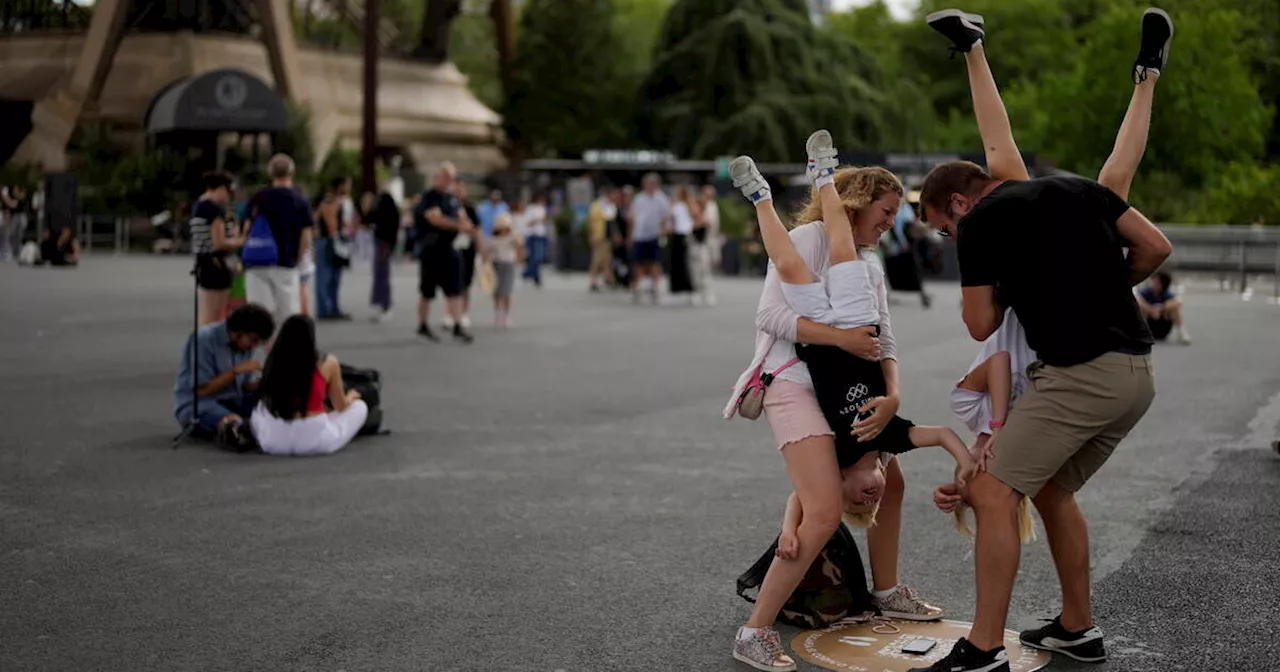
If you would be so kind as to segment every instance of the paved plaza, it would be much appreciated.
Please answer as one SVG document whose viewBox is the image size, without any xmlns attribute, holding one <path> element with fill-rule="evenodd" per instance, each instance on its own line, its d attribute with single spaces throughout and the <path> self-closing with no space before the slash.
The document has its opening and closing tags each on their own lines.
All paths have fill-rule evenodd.
<svg viewBox="0 0 1280 672">
<path fill-rule="evenodd" d="M 514 330 L 495 332 L 488 300 L 477 300 L 475 345 L 430 344 L 413 335 L 416 268 L 396 267 L 394 319 L 383 325 L 366 322 L 369 271 L 357 268 L 344 283 L 343 305 L 358 321 L 320 326 L 319 343 L 345 362 L 381 369 L 389 436 L 363 439 L 331 458 L 293 459 L 224 453 L 200 444 L 170 451 L 172 379 L 192 320 L 187 259 L 96 256 L 76 270 L 0 268 L 0 400 L 0 668 L 5 672 L 174 671 L 283 672 L 747 670 L 729 657 L 732 637 L 750 607 L 734 594 L 734 581 L 774 539 L 790 486 L 766 424 L 719 418 L 729 387 L 750 358 L 758 280 L 722 281 L 715 309 L 633 306 L 625 295 L 586 293 L 584 276 L 552 277 L 546 289 L 517 292 Z M 1280 561 L 1280 458 L 1268 449 L 1280 422 L 1280 306 L 1199 289 L 1185 297 L 1195 346 L 1157 348 L 1158 398 L 1147 417 L 1081 497 L 1091 524 L 1098 618 L 1113 658 L 1101 671 L 1274 670 L 1280 657 Z M 945 453 L 933 450 L 903 456 L 908 483 L 901 568 L 904 579 L 958 620 L 973 616 L 972 547 L 931 504 L 930 491 L 952 475 Z M 947 393 L 977 353 L 960 320 L 958 287 L 938 284 L 932 311 L 905 295 L 894 309 L 906 416 L 919 423 L 952 424 Z M 1016 630 L 1057 614 L 1057 584 L 1044 540 L 1026 546 L 1009 622 Z M 1058 658 L 1051 670 L 1087 669 Z"/>
</svg>

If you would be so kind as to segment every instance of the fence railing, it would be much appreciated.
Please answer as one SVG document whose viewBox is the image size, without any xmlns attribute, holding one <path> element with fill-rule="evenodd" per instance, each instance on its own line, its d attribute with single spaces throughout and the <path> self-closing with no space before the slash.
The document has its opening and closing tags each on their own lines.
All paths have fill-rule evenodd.
<svg viewBox="0 0 1280 672">
<path fill-rule="evenodd" d="M 1271 276 L 1275 295 L 1280 297 L 1280 228 L 1271 227 L 1163 225 L 1161 229 L 1173 244 L 1174 252 L 1168 264 L 1173 270 L 1216 274 L 1222 280 L 1237 284 L 1241 292 L 1248 290 L 1251 276 Z"/>
<path fill-rule="evenodd" d="M 126 218 L 107 216 L 82 215 L 77 220 L 77 237 L 80 242 L 82 253 L 91 254 L 95 249 L 104 250 L 109 250 L 116 254 L 128 253 L 130 242 L 130 233 Z"/>
</svg>

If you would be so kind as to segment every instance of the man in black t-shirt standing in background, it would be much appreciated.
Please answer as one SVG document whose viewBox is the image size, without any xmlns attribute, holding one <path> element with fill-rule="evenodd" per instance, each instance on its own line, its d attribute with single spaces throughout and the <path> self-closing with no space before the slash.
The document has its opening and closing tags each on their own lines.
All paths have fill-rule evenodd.
<svg viewBox="0 0 1280 672">
<path fill-rule="evenodd" d="M 452 186 L 456 179 L 456 171 L 452 164 L 444 163 L 433 175 L 432 188 L 424 192 L 413 212 L 420 265 L 420 293 L 418 334 L 432 341 L 439 341 L 428 325 L 431 303 L 438 289 L 446 296 L 446 310 L 452 322 L 454 337 L 464 343 L 470 343 L 473 339 L 460 322 L 463 314 L 462 285 L 462 259 L 453 244 L 458 232 L 472 233 L 475 227 L 461 214 L 461 203 L 452 192 Z"/>
<path fill-rule="evenodd" d="M 964 321 L 972 337 L 982 342 L 1001 326 L 1005 304 L 1013 309 L 1038 360 L 1027 369 L 1032 386 L 1011 412 L 994 445 L 988 470 L 969 484 L 969 497 L 977 517 L 977 610 L 968 645 L 976 658 L 984 651 L 1002 653 L 1004 627 L 1020 554 L 1016 509 L 1022 494 L 1031 497 L 1042 517 L 1063 590 L 1063 615 L 1050 625 L 1073 640 L 1054 645 L 1063 648 L 1090 641 L 1103 658 L 1100 633 L 1091 621 L 1087 524 L 1073 496 L 1100 467 L 1146 412 L 1155 395 L 1151 358 L 1152 339 L 1131 289 L 1155 271 L 1172 252 L 1168 240 L 1147 218 L 1106 187 L 1080 177 L 1050 177 L 1031 180 L 996 180 L 973 162 L 953 162 L 937 166 L 925 180 L 920 199 L 929 225 L 956 239 L 962 284 Z"/>
</svg>

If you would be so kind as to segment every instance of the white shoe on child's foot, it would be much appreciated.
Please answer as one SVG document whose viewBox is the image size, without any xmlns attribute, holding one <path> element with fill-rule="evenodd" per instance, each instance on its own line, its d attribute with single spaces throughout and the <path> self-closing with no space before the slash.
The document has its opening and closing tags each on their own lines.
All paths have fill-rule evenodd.
<svg viewBox="0 0 1280 672">
<path fill-rule="evenodd" d="M 767 200 L 771 200 L 771 189 L 751 158 L 747 156 L 739 156 L 732 161 L 729 166 L 729 174 L 732 179 L 734 187 L 740 189 L 742 194 L 755 205 Z"/>
<path fill-rule="evenodd" d="M 831 134 L 826 129 L 816 131 L 810 135 L 806 143 L 806 148 L 808 156 L 807 175 L 817 189 L 828 184 L 834 184 L 834 176 L 838 163 L 838 152 L 834 146 Z"/>
</svg>

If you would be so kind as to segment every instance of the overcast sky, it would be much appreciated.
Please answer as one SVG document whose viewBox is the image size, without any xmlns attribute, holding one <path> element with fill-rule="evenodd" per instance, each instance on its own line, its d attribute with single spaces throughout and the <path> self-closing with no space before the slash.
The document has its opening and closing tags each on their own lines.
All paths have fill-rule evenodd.
<svg viewBox="0 0 1280 672">
<path fill-rule="evenodd" d="M 886 5 L 890 8 L 892 14 L 899 19 L 904 19 L 909 17 L 911 9 L 917 4 L 916 0 L 884 0 Z M 832 3 L 835 9 L 840 10 L 870 4 L 876 0 L 833 0 Z"/>
</svg>

